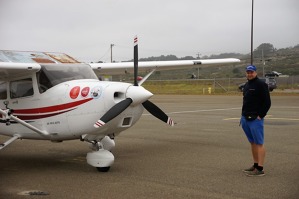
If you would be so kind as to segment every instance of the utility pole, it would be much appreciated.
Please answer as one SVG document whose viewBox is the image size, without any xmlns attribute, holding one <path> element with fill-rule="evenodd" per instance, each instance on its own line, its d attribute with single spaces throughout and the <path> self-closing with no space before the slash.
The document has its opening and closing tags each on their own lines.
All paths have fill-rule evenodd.
<svg viewBox="0 0 299 199">
<path fill-rule="evenodd" d="M 199 66 L 197 69 L 197 79 L 199 79 Z M 197 59 L 200 59 L 200 55 L 201 55 L 199 52 L 195 55 L 197 55 Z"/>
<path fill-rule="evenodd" d="M 265 68 L 265 62 L 263 50 L 262 48 L 262 55 L 263 69 L 263 77 L 265 77 L 264 66 Z"/>
<path fill-rule="evenodd" d="M 198 53 L 195 55 L 197 55 L 197 59 L 200 59 L 200 55 L 202 54 Z"/>
<path fill-rule="evenodd" d="M 112 47 L 115 45 L 113 44 L 110 45 L 111 53 L 111 64 L 113 62 L 112 51 Z"/>
</svg>

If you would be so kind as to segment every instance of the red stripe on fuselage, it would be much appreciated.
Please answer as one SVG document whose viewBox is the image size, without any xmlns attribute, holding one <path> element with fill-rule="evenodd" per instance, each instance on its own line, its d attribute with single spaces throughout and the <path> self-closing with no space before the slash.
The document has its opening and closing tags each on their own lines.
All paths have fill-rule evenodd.
<svg viewBox="0 0 299 199">
<path fill-rule="evenodd" d="M 54 116 L 59 115 L 73 110 L 75 109 L 71 109 L 69 110 L 56 113 L 47 114 L 43 115 L 35 115 L 23 116 L 25 115 L 18 116 L 19 119 L 26 120 L 30 120 L 41 119 Z"/>
<path fill-rule="evenodd" d="M 81 101 L 72 102 L 64 104 L 57 105 L 46 107 L 37 108 L 27 109 L 20 109 L 14 110 L 13 114 L 30 114 L 47 113 L 54 112 L 63 110 L 70 109 L 85 103 L 93 99 L 94 98 L 87 98 L 89 99 L 79 100 Z M 21 117 L 20 115 L 19 117 Z"/>
</svg>

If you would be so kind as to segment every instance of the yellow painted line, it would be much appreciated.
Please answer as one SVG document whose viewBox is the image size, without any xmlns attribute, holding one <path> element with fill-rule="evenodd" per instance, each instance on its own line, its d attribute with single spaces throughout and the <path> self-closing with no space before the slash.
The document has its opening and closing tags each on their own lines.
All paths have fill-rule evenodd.
<svg viewBox="0 0 299 199">
<path fill-rule="evenodd" d="M 227 121 L 230 120 L 240 120 L 240 118 L 224 118 L 226 119 L 222 119 Z"/>
</svg>

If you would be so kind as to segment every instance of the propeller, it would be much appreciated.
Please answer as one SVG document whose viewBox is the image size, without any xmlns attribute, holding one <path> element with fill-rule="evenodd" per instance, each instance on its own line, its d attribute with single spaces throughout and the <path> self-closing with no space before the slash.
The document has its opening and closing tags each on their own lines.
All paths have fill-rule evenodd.
<svg viewBox="0 0 299 199">
<path fill-rule="evenodd" d="M 116 104 L 105 113 L 94 125 L 95 128 L 98 128 L 105 125 L 108 122 L 116 117 L 121 113 L 128 107 L 131 105 L 137 105 L 142 103 L 149 99 L 153 94 L 142 87 L 135 86 L 131 86 L 127 88 L 126 94 L 127 98 L 123 100 Z"/>
<path fill-rule="evenodd" d="M 174 124 L 175 124 L 173 120 L 168 116 L 158 107 L 154 104 L 148 100 L 142 103 L 142 104 L 146 110 L 152 114 L 154 116 L 164 122 L 170 125 L 170 126 L 174 126 Z"/>
<path fill-rule="evenodd" d="M 129 87 L 127 91 L 126 96 L 129 96 L 126 99 L 121 101 L 115 105 L 102 116 L 94 125 L 95 129 L 105 125 L 108 122 L 116 117 L 132 104 L 138 104 L 142 103 L 145 109 L 149 112 L 154 116 L 164 122 L 172 126 L 175 124 L 172 119 L 165 114 L 161 109 L 154 104 L 148 100 L 153 94 L 146 90 L 142 87 L 139 87 L 137 79 L 138 73 L 138 40 L 137 36 L 135 36 L 134 41 L 134 82 L 133 86 Z M 146 79 L 154 72 L 152 71 L 147 77 Z"/>
<path fill-rule="evenodd" d="M 170 126 L 174 126 L 174 124 L 173 120 L 169 117 L 158 107 L 154 104 L 148 100 L 142 103 L 142 104 L 146 110 L 152 114 L 154 116 L 164 122 L 170 125 Z M 138 40 L 137 35 L 134 39 L 134 86 L 138 86 L 137 80 L 138 70 Z M 143 80 L 145 81 L 154 71 L 153 71 Z M 140 83 L 140 84 L 141 85 L 143 82 Z"/>
<path fill-rule="evenodd" d="M 128 98 L 120 102 L 115 105 L 100 118 L 94 125 L 95 128 L 98 128 L 104 125 L 108 122 L 114 118 L 122 112 L 132 103 L 132 99 L 130 98 Z"/>
</svg>

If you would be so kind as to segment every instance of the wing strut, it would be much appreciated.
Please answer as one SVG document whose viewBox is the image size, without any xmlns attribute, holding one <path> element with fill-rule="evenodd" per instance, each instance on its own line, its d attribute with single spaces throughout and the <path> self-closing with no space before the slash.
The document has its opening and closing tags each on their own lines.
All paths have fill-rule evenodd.
<svg viewBox="0 0 299 199">
<path fill-rule="evenodd" d="M 138 86 L 140 86 L 153 74 L 156 70 L 157 69 L 152 69 L 154 70 L 150 70 L 152 71 L 146 75 L 142 80 L 138 82 Z"/>
<path fill-rule="evenodd" d="M 12 111 L 10 109 L 4 110 L 0 109 L 0 114 L 4 115 L 5 119 L 8 121 L 7 125 L 9 125 L 9 120 L 11 119 L 30 129 L 35 132 L 43 136 L 48 136 L 50 135 L 46 132 L 42 131 L 39 129 L 35 127 L 16 117 L 11 114 Z"/>
<path fill-rule="evenodd" d="M 4 148 L 14 141 L 18 139 L 20 136 L 18 135 L 14 135 L 14 136 L 10 138 L 10 139 L 5 142 L 0 144 L 0 150 Z"/>
</svg>

